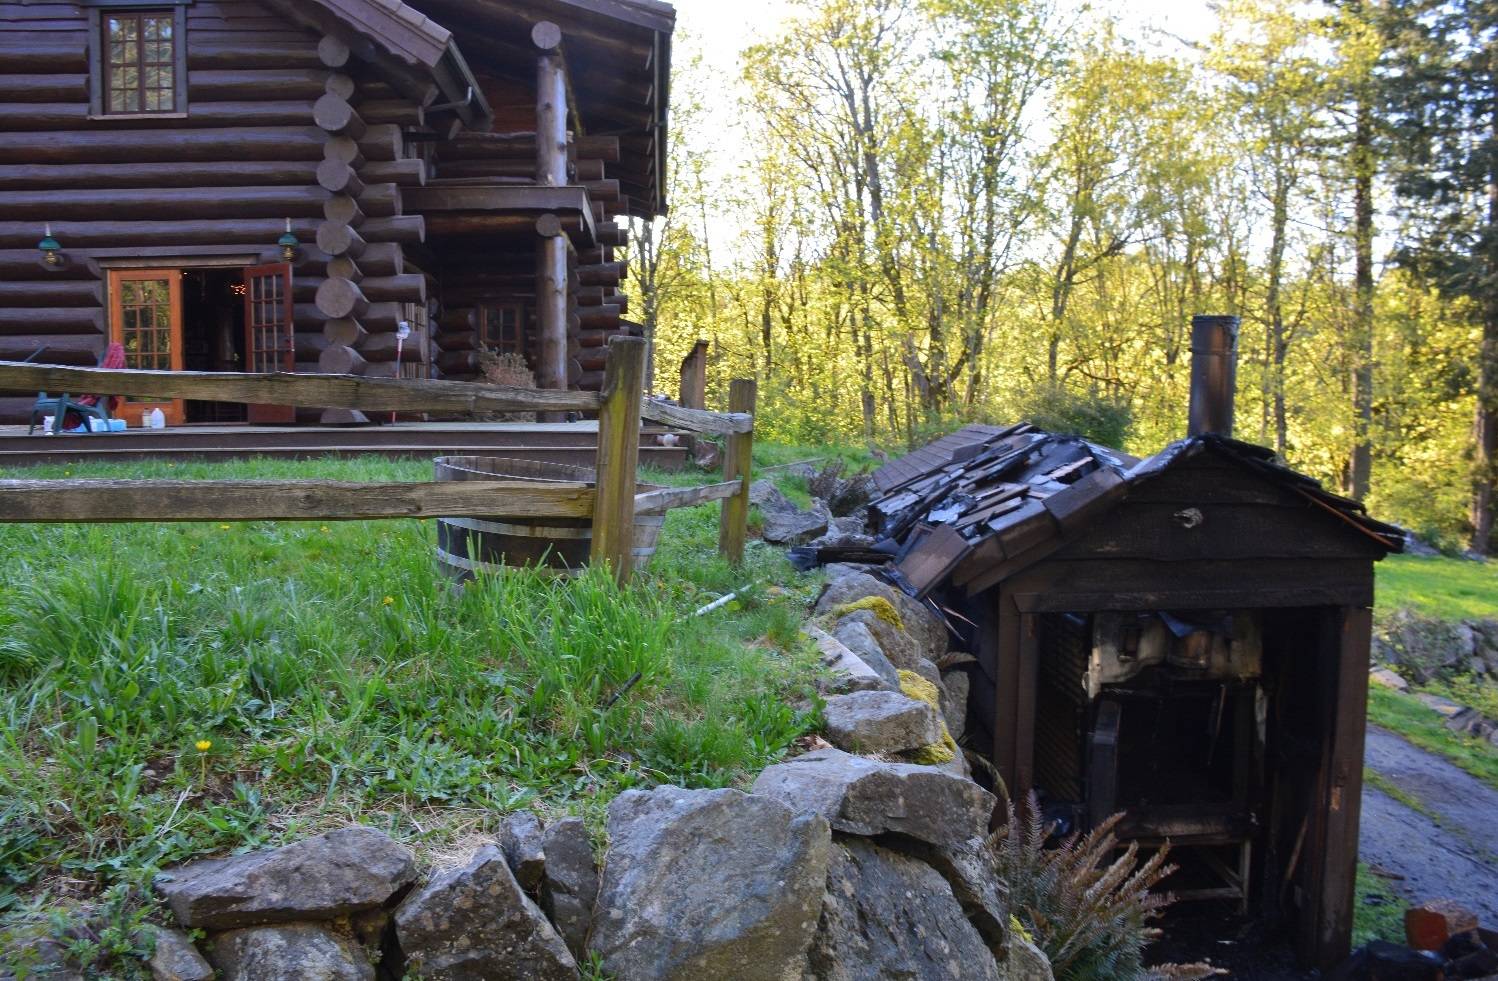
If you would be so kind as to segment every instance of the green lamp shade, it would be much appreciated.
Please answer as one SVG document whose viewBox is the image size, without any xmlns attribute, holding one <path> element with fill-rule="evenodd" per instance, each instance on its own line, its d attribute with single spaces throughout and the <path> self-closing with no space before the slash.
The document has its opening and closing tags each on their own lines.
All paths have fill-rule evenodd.
<svg viewBox="0 0 1498 981">
<path fill-rule="evenodd" d="M 38 245 L 39 250 L 46 252 L 56 252 L 61 251 L 61 246 L 55 237 L 48 235 L 41 240 Z"/>
<path fill-rule="evenodd" d="M 288 231 L 280 237 L 277 244 L 283 248 L 296 248 L 301 244 L 294 234 Z"/>
</svg>

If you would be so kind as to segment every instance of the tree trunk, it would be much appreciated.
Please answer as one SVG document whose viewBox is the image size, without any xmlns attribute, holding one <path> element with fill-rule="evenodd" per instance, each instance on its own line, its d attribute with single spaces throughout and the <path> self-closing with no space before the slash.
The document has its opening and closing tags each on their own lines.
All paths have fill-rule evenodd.
<svg viewBox="0 0 1498 981">
<path fill-rule="evenodd" d="M 1276 172 L 1272 205 L 1272 234 L 1267 273 L 1268 279 L 1266 299 L 1268 338 L 1266 392 L 1271 402 L 1274 431 L 1274 448 L 1282 458 L 1286 452 L 1287 428 L 1284 375 L 1284 366 L 1287 349 L 1283 309 L 1282 286 L 1288 215 L 1289 179 L 1281 172 Z"/>
<path fill-rule="evenodd" d="M 1373 131 L 1373 115 L 1370 101 L 1365 92 L 1359 93 L 1353 151 L 1355 180 L 1354 199 L 1355 297 L 1353 347 L 1353 398 L 1355 437 L 1350 466 L 1350 491 L 1353 498 L 1362 501 L 1368 495 L 1371 479 L 1371 441 L 1374 363 L 1373 337 L 1374 265 L 1373 251 L 1374 239 L 1373 182 L 1375 163 L 1372 145 Z"/>
<path fill-rule="evenodd" d="M 1490 155 L 1487 191 L 1488 197 L 1486 266 L 1490 286 L 1484 307 L 1484 327 L 1480 358 L 1479 380 L 1475 427 L 1475 476 L 1472 509 L 1473 536 L 1471 544 L 1472 552 L 1486 556 L 1490 550 L 1494 526 L 1495 485 L 1498 481 L 1498 297 L 1491 284 L 1498 283 L 1498 155 Z M 1498 108 L 1494 108 L 1490 123 L 1493 139 L 1498 140 Z M 1498 46 L 1490 54 L 1498 72 Z"/>
</svg>

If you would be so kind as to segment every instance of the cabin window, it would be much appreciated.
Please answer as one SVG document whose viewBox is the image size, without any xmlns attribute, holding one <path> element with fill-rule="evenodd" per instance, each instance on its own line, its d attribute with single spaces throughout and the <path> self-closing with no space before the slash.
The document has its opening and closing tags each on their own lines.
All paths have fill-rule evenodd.
<svg viewBox="0 0 1498 981">
<path fill-rule="evenodd" d="M 186 111 L 185 6 L 179 5 L 148 9 L 99 4 L 104 8 L 90 10 L 94 38 L 91 46 L 92 114 L 102 116 L 180 114 Z"/>
<path fill-rule="evenodd" d="M 484 307 L 480 340 L 484 347 L 499 355 L 523 355 L 526 309 L 521 303 Z"/>
</svg>

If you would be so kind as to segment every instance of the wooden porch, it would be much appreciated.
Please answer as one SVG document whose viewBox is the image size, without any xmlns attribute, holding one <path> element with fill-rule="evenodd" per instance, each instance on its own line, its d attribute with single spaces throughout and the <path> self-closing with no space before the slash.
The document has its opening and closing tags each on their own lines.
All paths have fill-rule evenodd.
<svg viewBox="0 0 1498 981">
<path fill-rule="evenodd" d="M 265 457 L 291 459 L 372 454 L 389 458 L 432 458 L 445 455 L 497 456 L 592 467 L 595 463 L 598 429 L 596 420 L 571 423 L 404 422 L 375 426 L 353 427 L 308 426 L 296 427 L 190 424 L 160 430 L 136 429 L 106 434 L 27 435 L 26 426 L 0 426 L 0 468 L 85 462 L 163 460 L 200 462 Z M 657 438 L 673 430 L 649 424 L 642 429 L 639 463 L 664 470 L 680 470 L 687 461 L 691 436 L 680 432 L 677 446 L 663 446 Z"/>
</svg>

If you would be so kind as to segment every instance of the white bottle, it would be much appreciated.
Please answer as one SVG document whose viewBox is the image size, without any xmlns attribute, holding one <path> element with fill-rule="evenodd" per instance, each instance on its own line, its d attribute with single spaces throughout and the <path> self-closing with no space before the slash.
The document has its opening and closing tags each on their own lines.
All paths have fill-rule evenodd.
<svg viewBox="0 0 1498 981">
<path fill-rule="evenodd" d="M 154 409 L 149 413 L 148 420 L 148 425 L 150 429 L 164 429 L 166 425 L 165 417 L 163 412 L 159 407 Z"/>
</svg>

